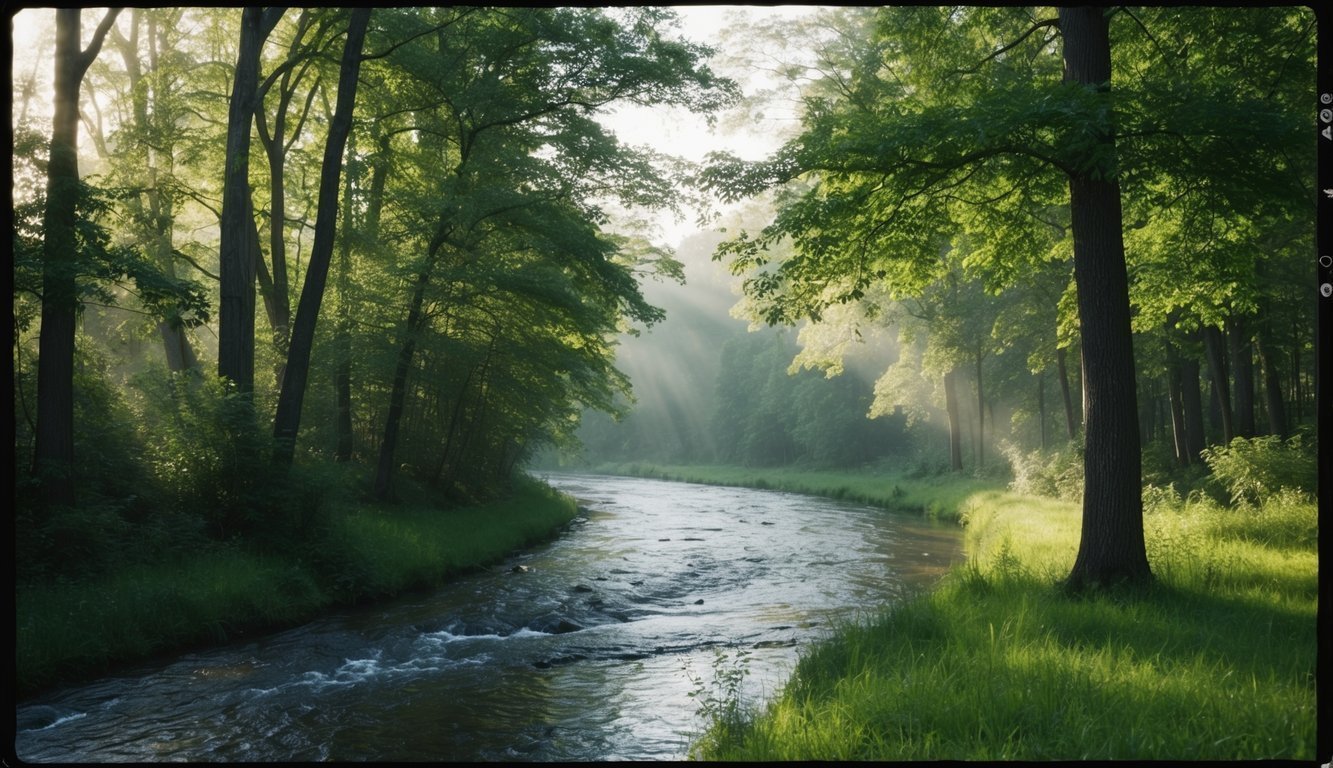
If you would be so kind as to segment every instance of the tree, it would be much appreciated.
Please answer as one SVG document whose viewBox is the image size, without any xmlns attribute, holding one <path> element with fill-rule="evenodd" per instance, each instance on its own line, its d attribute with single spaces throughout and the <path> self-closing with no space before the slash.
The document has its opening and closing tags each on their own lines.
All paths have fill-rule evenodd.
<svg viewBox="0 0 1333 768">
<path fill-rule="evenodd" d="M 808 106 L 805 132 L 770 160 L 752 164 L 718 156 L 705 178 L 727 197 L 737 198 L 802 177 L 817 179 L 810 191 L 789 201 L 757 239 L 742 235 L 718 249 L 741 273 L 767 266 L 764 246 L 790 236 L 799 253 L 771 269 L 750 273 L 745 290 L 764 303 L 770 323 L 803 316 L 817 320 L 825 306 L 859 299 L 871 282 L 890 278 L 910 288 L 939 256 L 935 243 L 958 226 L 955 212 L 1050 190 L 1054 172 L 1067 179 L 1084 369 L 1085 471 L 1084 524 L 1079 556 L 1067 582 L 1073 587 L 1151 579 L 1143 542 L 1133 353 L 1110 92 L 1110 48 L 1107 17 L 1102 9 L 1061 10 L 1059 18 L 1031 19 L 1024 11 L 1007 9 L 897 9 L 881 11 L 886 64 L 855 72 L 848 82 L 858 98 L 835 102 L 814 99 Z M 1051 83 L 1052 63 L 1046 55 L 1054 28 L 1063 36 L 1064 82 Z M 1011 42 L 995 49 L 989 40 L 1009 35 Z"/>
<path fill-rule="evenodd" d="M 78 307 L 77 266 L 77 212 L 81 191 L 77 152 L 79 93 L 84 75 L 98 53 L 120 9 L 110 9 L 99 24 L 86 48 L 81 49 L 81 12 L 78 8 L 57 10 L 53 122 L 47 168 L 45 211 L 43 215 L 42 324 L 39 344 L 37 429 L 32 470 L 39 484 L 42 502 L 45 506 L 73 504 L 75 497 L 70 475 L 73 468 L 73 370 L 76 315 Z"/>
<path fill-rule="evenodd" d="M 171 48 L 179 41 L 175 27 L 181 20 L 181 9 L 148 10 L 132 8 L 128 39 L 113 25 L 109 35 L 121 55 L 131 108 L 131 122 L 119 128 L 120 147 L 115 157 L 108 157 L 103 142 L 96 142 L 103 159 L 113 161 L 127 178 L 124 183 L 139 191 L 127 200 L 131 220 L 158 268 L 169 280 L 176 277 L 174 230 L 176 210 L 174 171 L 176 145 L 184 131 L 181 124 L 187 115 L 179 92 L 177 54 Z M 179 318 L 164 318 L 157 325 L 169 371 L 195 370 L 198 366 L 197 355 Z M 147 52 L 147 67 L 141 57 Z"/>
<path fill-rule="evenodd" d="M 1128 281 L 1123 241 L 1120 190 L 1115 174 L 1115 129 L 1108 109 L 1111 74 L 1109 27 L 1104 8 L 1062 8 L 1059 14 L 1067 82 L 1079 84 L 1093 100 L 1102 102 L 1098 115 L 1086 128 L 1092 143 L 1084 149 L 1087 158 L 1068 167 L 1075 278 L 1077 283 L 1084 378 L 1085 455 L 1083 515 L 1079 550 L 1067 584 L 1074 588 L 1119 581 L 1138 582 L 1150 580 L 1142 520 L 1140 451 L 1136 411 L 1134 354 L 1130 321 Z"/>
<path fill-rule="evenodd" d="M 637 321 L 651 321 L 660 316 L 646 304 L 625 265 L 613 262 L 612 252 L 587 237 L 586 220 L 601 221 L 605 215 L 590 202 L 595 198 L 617 198 L 626 205 L 663 206 L 671 199 L 668 185 L 650 161 L 627 150 L 590 117 L 595 111 L 616 102 L 680 104 L 701 111 L 713 110 L 731 96 L 732 87 L 699 65 L 701 49 L 663 37 L 657 29 L 670 18 L 664 9 L 631 9 L 624 23 L 591 9 L 524 9 L 500 12 L 463 11 L 447 32 L 419 38 L 434 42 L 434 51 L 424 45 L 404 46 L 394 54 L 415 79 L 424 103 L 439 106 L 415 110 L 430 162 L 440 169 L 419 220 L 428 223 L 431 234 L 413 271 L 406 322 L 402 327 L 374 485 L 376 497 L 389 497 L 410 374 L 418 347 L 432 319 L 427 300 L 441 271 L 464 275 L 495 258 L 494 243 L 506 243 L 510 237 L 539 237 L 553 244 L 546 257 L 564 262 L 582 278 L 581 287 Z M 449 67 L 419 66 L 428 51 L 430 60 L 451 62 Z M 587 247 L 580 253 L 569 248 L 580 242 Z M 446 291 L 443 303 L 458 301 Z"/>
<path fill-rule="evenodd" d="M 253 391 L 255 277 L 258 254 L 254 241 L 249 169 L 251 133 L 257 98 L 261 47 L 286 10 L 282 7 L 246 7 L 242 13 L 240 37 L 228 116 L 219 259 L 221 290 L 219 309 L 218 373 L 242 394 Z"/>
<path fill-rule="evenodd" d="M 315 239 L 299 303 L 274 423 L 274 436 L 277 443 L 276 460 L 288 465 L 292 459 L 306 386 L 315 329 L 334 246 L 336 217 L 338 213 L 338 188 L 347 138 L 350 131 L 362 56 L 361 52 L 370 15 L 370 8 L 357 8 L 351 12 L 340 72 L 336 110 L 327 136 L 321 177 Z"/>
</svg>

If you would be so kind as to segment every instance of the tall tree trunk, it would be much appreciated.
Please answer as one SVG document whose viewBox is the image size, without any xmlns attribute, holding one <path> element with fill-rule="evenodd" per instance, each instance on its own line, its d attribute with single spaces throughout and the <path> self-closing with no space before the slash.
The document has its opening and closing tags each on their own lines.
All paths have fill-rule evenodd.
<svg viewBox="0 0 1333 768">
<path fill-rule="evenodd" d="M 1227 336 L 1231 363 L 1235 383 L 1234 394 L 1235 413 L 1233 422 L 1238 436 L 1249 438 L 1255 436 L 1254 399 L 1254 383 L 1251 344 L 1245 321 L 1240 318 L 1234 318 L 1229 324 Z"/>
<path fill-rule="evenodd" d="M 397 357 L 390 395 L 390 405 L 385 420 L 385 425 L 372 491 L 373 497 L 382 501 L 392 498 L 392 480 L 397 445 L 406 392 L 406 386 L 414 355 L 417 336 L 424 328 L 426 321 L 422 308 L 426 291 L 446 233 L 446 224 L 442 222 L 428 250 L 427 256 L 417 277 L 404 330 L 404 338 Z"/>
<path fill-rule="evenodd" d="M 159 177 L 159 159 L 168 166 L 168 174 L 174 161 L 169 136 L 160 136 L 152 143 L 145 139 L 151 132 L 149 101 L 150 92 L 154 100 L 154 116 L 161 121 L 169 120 L 158 113 L 164 89 L 162 76 L 158 69 L 158 49 L 166 47 L 166 29 L 159 31 L 155 14 L 145 14 L 142 9 L 131 9 L 130 35 L 127 39 L 113 26 L 108 35 L 120 51 L 130 92 L 135 139 L 121 151 L 130 152 L 133 161 L 146 167 L 147 179 L 142 196 L 131 196 L 126 200 L 133 219 L 140 228 L 149 254 L 164 276 L 175 279 L 172 239 L 174 208 L 170 191 L 163 190 Z M 183 329 L 163 319 L 157 326 L 168 368 L 173 373 L 197 367 L 197 360 Z M 143 70 L 140 59 L 141 39 L 146 39 L 149 65 L 147 73 Z M 146 21 L 146 34 L 141 38 L 140 31 Z"/>
<path fill-rule="evenodd" d="M 80 186 L 77 152 L 80 86 L 87 68 L 96 57 L 106 35 L 120 9 L 110 9 L 98 27 L 87 49 L 81 50 L 81 9 L 57 9 L 53 123 L 47 168 L 46 197 L 43 219 L 43 253 L 42 312 L 39 342 L 37 419 L 32 472 L 38 484 L 42 507 L 74 504 L 73 384 L 76 319 L 79 300 L 75 275 L 78 270 L 77 242 L 75 233 Z"/>
<path fill-rule="evenodd" d="M 975 366 L 978 412 L 977 461 L 977 469 L 984 468 L 984 423 L 985 403 L 982 376 L 983 353 L 979 348 L 975 354 Z"/>
<path fill-rule="evenodd" d="M 954 471 L 959 471 L 963 468 L 962 460 L 961 431 L 959 409 L 959 405 L 956 393 L 956 371 L 950 370 L 944 377 L 944 384 L 946 400 L 946 411 L 948 416 L 949 432 L 950 469 Z"/>
<path fill-rule="evenodd" d="M 1218 410 L 1220 416 L 1223 436 L 1222 444 L 1229 444 L 1235 435 L 1231 409 L 1231 398 L 1221 330 L 1214 326 L 1206 326 L 1202 331 L 1211 380 Z"/>
<path fill-rule="evenodd" d="M 1167 357 L 1167 380 L 1168 398 L 1172 430 L 1174 454 L 1178 465 L 1184 467 L 1192 463 L 1188 442 L 1184 408 L 1182 361 L 1175 347 L 1168 337 L 1166 341 Z"/>
<path fill-rule="evenodd" d="M 1186 444 L 1186 454 L 1192 464 L 1200 459 L 1200 454 L 1206 445 L 1200 387 L 1199 364 L 1197 360 L 1191 357 L 1182 357 L 1180 364 L 1181 392 Z"/>
<path fill-rule="evenodd" d="M 361 54 L 371 9 L 366 6 L 352 9 L 340 70 L 337 101 L 326 142 L 322 166 L 314 240 L 293 328 L 287 363 L 274 421 L 275 461 L 290 464 L 299 427 L 316 324 L 332 256 L 338 208 L 338 188 L 344 150 L 350 130 L 361 62 Z"/>
<path fill-rule="evenodd" d="M 256 117 L 257 133 L 269 164 L 270 208 L 270 236 L 271 282 L 265 295 L 267 315 L 270 325 L 270 341 L 277 355 L 274 373 L 277 387 L 282 387 L 289 348 L 291 325 L 290 281 L 288 275 L 286 253 L 285 161 L 287 152 L 298 139 L 316 93 L 321 91 L 317 84 L 310 89 L 289 140 L 287 133 L 289 110 L 299 84 L 312 59 L 302 46 L 306 34 L 311 28 L 311 10 L 301 10 L 288 50 L 287 59 L 279 69 L 281 73 L 271 131 L 263 104 L 257 104 Z M 265 100 L 274 83 L 271 76 L 260 88 L 260 101 Z M 304 63 L 297 70 L 295 62 L 303 59 Z"/>
<path fill-rule="evenodd" d="M 472 379 L 478 370 L 479 366 L 472 366 L 465 378 L 454 403 L 441 455 L 430 480 L 432 485 L 438 486 L 445 469 L 448 465 L 448 461 L 458 427 L 462 419 L 463 407 L 467 399 L 468 392 Z"/>
<path fill-rule="evenodd" d="M 1045 398 L 1045 388 L 1044 381 L 1045 369 L 1037 375 L 1037 398 L 1039 417 L 1040 443 L 1041 449 L 1044 452 L 1048 450 Z"/>
<path fill-rule="evenodd" d="M 253 222 L 249 202 L 249 162 L 253 116 L 256 105 L 261 47 L 285 10 L 281 7 L 245 7 L 242 13 L 240 40 L 229 109 L 220 239 L 219 265 L 221 289 L 219 305 L 218 372 L 239 392 L 248 393 L 253 390 L 255 277 L 257 255 L 251 244 Z"/>
<path fill-rule="evenodd" d="M 1067 369 L 1065 348 L 1059 347 L 1056 352 L 1057 362 L 1057 373 L 1065 415 L 1065 419 L 1067 439 L 1072 442 L 1076 439 L 1078 425 L 1073 404 Z"/>
<path fill-rule="evenodd" d="M 1293 318 L 1293 325 L 1292 342 L 1290 346 L 1292 353 L 1291 378 L 1291 400 L 1294 405 L 1294 419 L 1293 426 L 1300 424 L 1303 418 L 1303 402 L 1302 377 L 1300 355 L 1303 337 L 1300 333 L 1297 321 Z"/>
<path fill-rule="evenodd" d="M 1135 370 L 1122 225 L 1120 192 L 1117 180 L 1075 170 L 1069 174 L 1071 223 L 1085 380 L 1085 485 L 1080 546 L 1067 583 L 1072 589 L 1116 582 L 1145 582 L 1153 577 L 1146 557 L 1141 500 L 1141 459 L 1136 418 Z M 1060 26 L 1064 41 L 1065 78 L 1109 98 L 1111 60 L 1107 18 L 1102 8 L 1060 8 Z M 1114 127 L 1108 123 L 1099 126 L 1098 152 L 1114 158 Z"/>
<path fill-rule="evenodd" d="M 1289 436 L 1285 404 L 1283 399 L 1279 369 L 1280 365 L 1279 353 L 1269 340 L 1266 329 L 1261 328 L 1256 336 L 1256 343 L 1264 378 L 1268 418 L 1269 433 L 1285 439 Z"/>
<path fill-rule="evenodd" d="M 336 446 L 334 456 L 335 462 L 341 463 L 350 461 L 353 449 L 351 393 L 351 337 L 350 280 L 352 267 L 351 254 L 354 207 L 353 203 L 354 179 L 350 163 L 345 177 L 343 199 L 343 222 L 339 255 L 339 268 L 337 282 L 338 314 L 334 337 L 334 346 L 336 357 L 334 378 Z M 355 134 L 349 137 L 348 158 L 355 157 Z"/>
</svg>

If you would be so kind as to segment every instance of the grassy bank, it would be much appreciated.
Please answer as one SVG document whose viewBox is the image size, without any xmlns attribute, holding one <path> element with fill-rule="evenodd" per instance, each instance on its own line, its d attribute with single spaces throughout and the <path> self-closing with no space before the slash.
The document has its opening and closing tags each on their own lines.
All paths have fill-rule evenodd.
<svg viewBox="0 0 1333 768">
<path fill-rule="evenodd" d="M 707 484 L 777 490 L 836 498 L 889 509 L 916 512 L 944 520 L 957 520 L 964 501 L 973 494 L 996 486 L 995 482 L 951 475 L 930 475 L 915 477 L 896 471 L 817 470 L 786 468 L 763 468 L 726 466 L 663 465 L 635 462 L 599 465 L 594 472 Z"/>
<path fill-rule="evenodd" d="M 433 505 L 426 494 L 403 483 L 404 501 L 394 505 L 357 504 L 350 495 L 326 499 L 327 510 L 313 538 L 278 553 L 220 544 L 183 560 L 128 567 L 95 579 L 71 582 L 21 585 L 16 591 L 16 688 L 21 697 L 50 684 L 95 675 L 112 666 L 195 645 L 224 641 L 248 632 L 290 626 L 332 606 L 396 594 L 404 590 L 435 585 L 452 575 L 496 561 L 513 551 L 549 537 L 577 513 L 573 500 L 537 483 L 523 481 L 508 499 L 480 506 L 442 510 Z"/>
<path fill-rule="evenodd" d="M 1317 513 L 1314 501 L 1295 493 L 1279 493 L 1256 505 L 1226 507 L 1199 493 L 1186 502 L 1171 492 L 1150 488 L 1145 492 L 1147 541 L 1157 584 L 1139 593 L 1068 597 L 1057 587 L 1076 554 L 1079 528 L 1078 505 L 999 490 L 971 491 L 955 506 L 966 529 L 967 563 L 951 572 L 936 590 L 864 624 L 843 627 L 804 655 L 784 691 L 765 709 L 714 723 L 694 747 L 696 756 L 712 759 L 777 760 L 882 760 L 971 759 L 993 760 L 1314 758 L 1317 571 Z"/>
</svg>

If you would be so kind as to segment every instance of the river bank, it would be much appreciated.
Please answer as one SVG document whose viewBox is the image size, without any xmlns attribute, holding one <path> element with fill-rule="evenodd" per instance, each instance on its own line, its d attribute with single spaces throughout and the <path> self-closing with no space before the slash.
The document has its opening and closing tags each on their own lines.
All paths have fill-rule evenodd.
<svg viewBox="0 0 1333 768">
<path fill-rule="evenodd" d="M 1200 493 L 1183 500 L 1169 489 L 1145 489 L 1145 528 L 1156 585 L 1141 593 L 1068 597 L 1058 588 L 1077 551 L 1081 510 L 1073 503 L 1015 493 L 971 479 L 915 481 L 892 474 L 638 466 L 639 473 L 688 481 L 751 485 L 852 498 L 883 506 L 924 510 L 964 524 L 967 562 L 951 571 L 934 590 L 863 624 L 848 625 L 806 652 L 780 695 L 760 713 L 739 702 L 694 745 L 694 755 L 707 759 L 788 760 L 1314 759 L 1316 703 L 1317 508 L 1310 497 L 1281 491 L 1255 504 L 1224 506 Z"/>
<path fill-rule="evenodd" d="M 51 685 L 87 679 L 124 664 L 299 624 L 333 607 L 364 602 L 437 585 L 450 577 L 497 561 L 518 550 L 550 538 L 578 514 L 574 500 L 537 482 L 518 480 L 510 497 L 474 507 L 440 509 L 425 490 L 403 483 L 401 504 L 372 504 L 332 494 L 316 538 L 279 551 L 220 544 L 182 560 L 133 566 L 80 582 L 16 585 L 16 694 L 23 698 Z"/>
<path fill-rule="evenodd" d="M 573 473 L 550 476 L 550 485 L 579 500 L 584 509 L 560 536 L 435 587 L 349 609 L 334 608 L 299 626 L 156 660 L 28 699 L 16 707 L 16 756 L 29 763 L 146 762 L 270 763 L 275 762 L 580 762 L 681 760 L 704 725 L 697 706 L 734 687 L 745 698 L 766 697 L 788 677 L 802 648 L 864 613 L 865 606 L 889 604 L 931 585 L 962 556 L 958 526 L 809 495 Z"/>
</svg>

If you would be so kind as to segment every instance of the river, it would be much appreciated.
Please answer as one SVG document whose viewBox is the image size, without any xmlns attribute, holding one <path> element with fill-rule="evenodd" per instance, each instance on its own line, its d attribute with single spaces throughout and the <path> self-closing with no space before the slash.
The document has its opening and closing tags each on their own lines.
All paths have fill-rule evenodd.
<svg viewBox="0 0 1333 768">
<path fill-rule="evenodd" d="M 20 703 L 16 712 L 16 752 L 27 761 L 522 761 L 660 760 L 682 758 L 703 724 L 697 714 L 699 699 L 726 695 L 714 669 L 744 671 L 741 698 L 754 703 L 773 693 L 790 673 L 801 646 L 821 638 L 832 622 L 855 618 L 929 584 L 960 556 L 957 528 L 854 504 L 784 493 L 627 478 L 560 474 L 547 480 L 578 499 L 585 510 L 558 539 L 430 592 L 331 614 L 296 628 L 139 667 Z"/>
</svg>

